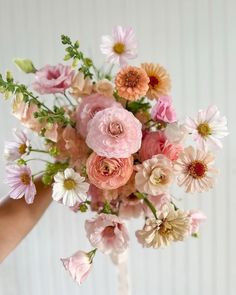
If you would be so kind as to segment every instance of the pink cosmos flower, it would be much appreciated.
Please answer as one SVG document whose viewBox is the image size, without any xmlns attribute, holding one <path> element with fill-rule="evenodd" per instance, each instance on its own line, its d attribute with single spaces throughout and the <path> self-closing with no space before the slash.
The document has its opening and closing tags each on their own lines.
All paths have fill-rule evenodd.
<svg viewBox="0 0 236 295">
<path fill-rule="evenodd" d="M 112 36 L 106 35 L 102 36 L 102 42 L 100 46 L 101 52 L 105 55 L 106 55 L 108 62 L 112 63 L 119 64 L 123 66 L 127 64 L 129 59 L 133 59 L 136 58 L 137 54 L 137 43 L 133 29 L 129 27 L 130 28 L 126 28 L 119 26 L 117 26 L 113 28 Z"/>
<path fill-rule="evenodd" d="M 178 144 L 173 144 L 169 143 L 163 131 L 157 131 L 155 132 L 150 132 L 145 134 L 143 138 L 141 148 L 139 152 L 139 156 L 142 162 L 143 161 L 144 161 L 151 158 L 155 155 L 162 154 L 164 155 L 172 161 L 173 161 L 177 160 L 179 156 L 183 149 L 182 145 Z"/>
<path fill-rule="evenodd" d="M 171 196 L 167 193 L 161 193 L 161 194 L 154 196 L 148 196 L 148 198 L 158 211 L 162 210 L 163 206 L 170 204 L 171 198 Z M 153 214 L 148 206 L 147 206 L 144 202 L 143 207 L 145 214 L 146 217 L 153 217 Z"/>
<path fill-rule="evenodd" d="M 154 121 L 161 121 L 167 123 L 172 123 L 176 121 L 176 113 L 172 104 L 172 98 L 168 96 L 164 96 L 160 97 L 154 106 L 151 113 L 151 116 Z"/>
<path fill-rule="evenodd" d="M 59 64 L 55 66 L 47 65 L 45 66 L 41 69 L 36 72 L 35 76 L 35 80 L 32 85 L 34 90 L 41 94 L 62 93 L 68 88 L 72 85 L 72 81 L 75 75 L 75 71 L 69 66 L 61 65 L 63 64 Z"/>
<path fill-rule="evenodd" d="M 82 102 L 79 105 L 76 111 L 76 127 L 79 133 L 84 137 L 86 137 L 88 130 L 87 131 L 88 122 L 93 118 L 96 113 L 107 108 L 113 107 L 123 107 L 118 103 L 116 102 L 114 98 L 109 97 L 105 97 L 97 93 L 96 93 L 89 96 L 83 98 Z"/>
<path fill-rule="evenodd" d="M 112 157 L 117 158 L 128 158 L 132 154 L 138 151 L 141 145 L 142 133 L 142 124 L 136 119 L 132 113 L 128 111 L 121 108 L 114 107 L 108 108 L 95 114 L 94 118 L 89 122 L 88 129 L 88 134 L 86 140 L 87 145 L 97 153 L 98 155 L 110 158 Z"/>
<path fill-rule="evenodd" d="M 7 175 L 6 182 L 10 187 L 11 189 L 9 193 L 9 196 L 14 199 L 19 199 L 23 197 L 24 197 L 27 204 L 29 204 L 33 203 L 35 195 L 36 195 L 36 188 L 33 182 L 30 167 L 26 166 L 11 165 L 6 167 Z"/>
<path fill-rule="evenodd" d="M 123 252 L 127 249 L 128 245 L 129 238 L 127 229 L 125 224 L 120 218 L 115 215 L 107 214 L 102 213 L 96 217 L 91 220 L 86 220 L 85 225 L 85 229 L 89 240 L 92 246 L 96 248 L 102 252 L 106 254 L 111 254 L 112 252 L 119 253 Z"/>
<path fill-rule="evenodd" d="M 200 224 L 204 222 L 207 218 L 205 214 L 202 212 L 198 210 L 190 210 L 188 216 L 190 219 L 190 234 L 197 234 L 199 232 L 199 228 Z"/>
<path fill-rule="evenodd" d="M 75 281 L 80 285 L 85 281 L 92 269 L 92 262 L 89 253 L 86 253 L 82 251 L 77 251 L 73 256 L 66 258 L 62 258 L 61 260 L 65 268 L 69 273 L 74 281 Z"/>
<path fill-rule="evenodd" d="M 21 130 L 14 129 L 13 132 L 15 137 L 15 141 L 6 142 L 4 151 L 4 155 L 7 161 L 14 161 L 20 158 L 24 155 L 28 153 L 30 145 L 30 142 L 25 132 Z"/>
<path fill-rule="evenodd" d="M 90 182 L 96 186 L 101 189 L 109 190 L 113 190 L 118 188 L 127 183 L 132 174 L 133 170 L 133 157 L 125 158 L 108 158 L 100 156 L 93 152 L 89 157 L 86 164 L 87 172 Z"/>
</svg>

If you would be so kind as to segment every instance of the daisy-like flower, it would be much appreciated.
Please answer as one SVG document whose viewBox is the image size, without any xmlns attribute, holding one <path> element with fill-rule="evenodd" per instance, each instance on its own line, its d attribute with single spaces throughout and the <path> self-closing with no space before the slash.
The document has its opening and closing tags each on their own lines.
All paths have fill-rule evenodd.
<svg viewBox="0 0 236 295">
<path fill-rule="evenodd" d="M 157 99 L 162 96 L 167 96 L 171 88 L 171 83 L 170 78 L 168 73 L 163 67 L 158 64 L 148 63 L 144 63 L 140 65 L 144 70 L 149 78 L 149 85 L 148 83 L 149 88 L 146 95 L 149 99 Z"/>
<path fill-rule="evenodd" d="M 211 165 L 214 163 L 215 157 L 211 152 L 207 152 L 195 149 L 191 146 L 189 147 L 185 148 L 183 152 L 175 163 L 174 168 L 175 171 L 178 176 L 177 180 L 179 186 L 184 186 L 187 193 L 189 192 L 193 193 L 194 192 L 202 192 L 207 191 L 213 187 L 214 181 L 214 177 L 217 173 L 217 169 Z"/>
<path fill-rule="evenodd" d="M 181 241 L 189 234 L 190 221 L 187 213 L 179 209 L 175 210 L 173 205 L 169 204 L 164 206 L 161 211 L 158 211 L 157 215 L 157 219 L 153 218 L 147 218 L 143 229 L 136 232 L 136 236 L 139 242 L 145 247 L 150 247 L 157 248 L 165 246 L 169 246 L 170 242 L 177 241 Z"/>
<path fill-rule="evenodd" d="M 129 27 L 130 28 L 126 28 L 119 26 L 117 26 L 113 28 L 112 36 L 106 35 L 102 36 L 102 42 L 100 46 L 101 52 L 107 57 L 107 61 L 111 63 L 119 64 L 123 66 L 127 64 L 129 59 L 133 59 L 136 58 L 137 54 L 137 43 L 133 29 Z"/>
<path fill-rule="evenodd" d="M 5 143 L 4 154 L 5 159 L 8 161 L 14 161 L 20 158 L 24 155 L 28 153 L 30 145 L 30 141 L 29 141 L 25 132 L 21 130 L 14 129 L 13 132 L 15 139 L 15 141 L 10 141 Z"/>
<path fill-rule="evenodd" d="M 209 148 L 222 148 L 222 142 L 219 140 L 228 135 L 227 126 L 227 121 L 226 117 L 220 117 L 220 113 L 217 107 L 213 105 L 214 106 L 210 106 L 205 110 L 200 110 L 196 119 L 194 119 L 187 117 L 185 124 L 186 130 L 193 134 L 194 139 L 197 143 L 198 148 L 206 150 Z"/>
<path fill-rule="evenodd" d="M 115 79 L 115 84 L 118 95 L 128 100 L 129 100 L 133 101 L 138 99 L 143 96 L 145 96 L 148 90 L 149 86 L 149 79 L 146 73 L 143 69 L 136 67 L 132 66 L 129 66 L 122 68 L 120 72 L 117 75 Z"/>
<path fill-rule="evenodd" d="M 53 191 L 52 198 L 56 201 L 60 201 L 65 205 L 71 207 L 75 205 L 76 203 L 85 201 L 87 197 L 87 193 L 89 188 L 89 183 L 85 182 L 85 178 L 80 175 L 80 174 L 75 172 L 72 168 L 68 168 L 63 172 L 59 172 L 55 175 L 54 179 L 55 181 L 53 185 Z"/>
<path fill-rule="evenodd" d="M 23 197 L 24 197 L 27 204 L 29 204 L 33 203 L 35 195 L 36 195 L 36 188 L 33 182 L 32 178 L 32 174 L 30 169 L 28 166 L 9 165 L 6 169 L 7 173 L 6 182 L 10 187 L 11 189 L 9 193 L 9 196 L 14 199 L 19 199 Z"/>
</svg>

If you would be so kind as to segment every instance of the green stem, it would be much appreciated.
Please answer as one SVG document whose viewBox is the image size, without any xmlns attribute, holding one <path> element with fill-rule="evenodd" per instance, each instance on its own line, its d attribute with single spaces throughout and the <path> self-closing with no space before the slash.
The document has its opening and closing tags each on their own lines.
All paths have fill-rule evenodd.
<svg viewBox="0 0 236 295">
<path fill-rule="evenodd" d="M 41 161 L 46 163 L 50 163 L 50 164 L 52 163 L 48 161 L 43 159 L 37 158 L 33 158 L 31 159 L 25 160 L 26 163 L 30 161 Z"/>
<path fill-rule="evenodd" d="M 66 99 L 73 108 L 76 106 L 71 102 L 71 101 L 69 97 L 67 95 L 65 91 L 64 94 L 64 95 Z"/>
<path fill-rule="evenodd" d="M 158 220 L 157 216 L 156 212 L 157 214 L 157 212 L 154 206 L 149 199 L 145 196 L 143 199 L 147 206 L 149 207 L 153 214 L 156 220 L 157 218 Z"/>
<path fill-rule="evenodd" d="M 30 152 L 37 152 L 44 153 L 48 154 L 50 152 L 43 150 L 30 148 Z"/>
</svg>

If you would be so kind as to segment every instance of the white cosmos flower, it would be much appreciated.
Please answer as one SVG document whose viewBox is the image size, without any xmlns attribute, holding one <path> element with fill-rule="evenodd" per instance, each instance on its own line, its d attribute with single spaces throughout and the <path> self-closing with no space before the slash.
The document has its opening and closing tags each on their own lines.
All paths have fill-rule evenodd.
<svg viewBox="0 0 236 295">
<path fill-rule="evenodd" d="M 200 110 L 196 119 L 194 119 L 187 117 L 185 124 L 186 130 L 192 133 L 199 149 L 207 150 L 209 148 L 222 148 L 222 144 L 220 140 L 224 137 L 228 135 L 227 126 L 227 121 L 226 117 L 220 117 L 220 113 L 216 106 L 210 106 L 205 110 Z"/>
<path fill-rule="evenodd" d="M 87 193 L 89 188 L 89 183 L 85 182 L 85 178 L 80 175 L 80 174 L 76 172 L 71 168 L 67 168 L 64 172 L 59 172 L 55 175 L 54 179 L 55 181 L 53 185 L 53 191 L 52 198 L 56 201 L 60 201 L 65 205 L 70 207 L 75 205 L 76 203 L 85 201 L 87 197 Z"/>
</svg>

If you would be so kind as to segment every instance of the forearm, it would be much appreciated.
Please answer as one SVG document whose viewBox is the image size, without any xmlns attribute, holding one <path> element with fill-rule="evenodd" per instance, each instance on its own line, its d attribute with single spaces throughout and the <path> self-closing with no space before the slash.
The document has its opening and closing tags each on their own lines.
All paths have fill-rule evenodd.
<svg viewBox="0 0 236 295">
<path fill-rule="evenodd" d="M 9 197 L 7 197 L 1 201 L 0 206 L 0 264 L 6 256 L 13 250 L 35 225 L 49 205 L 51 201 L 51 187 L 43 185 L 39 178 L 36 182 L 37 194 L 35 198 L 34 203 L 30 205 L 26 204 L 24 198 L 18 200 L 14 200 Z"/>
</svg>

